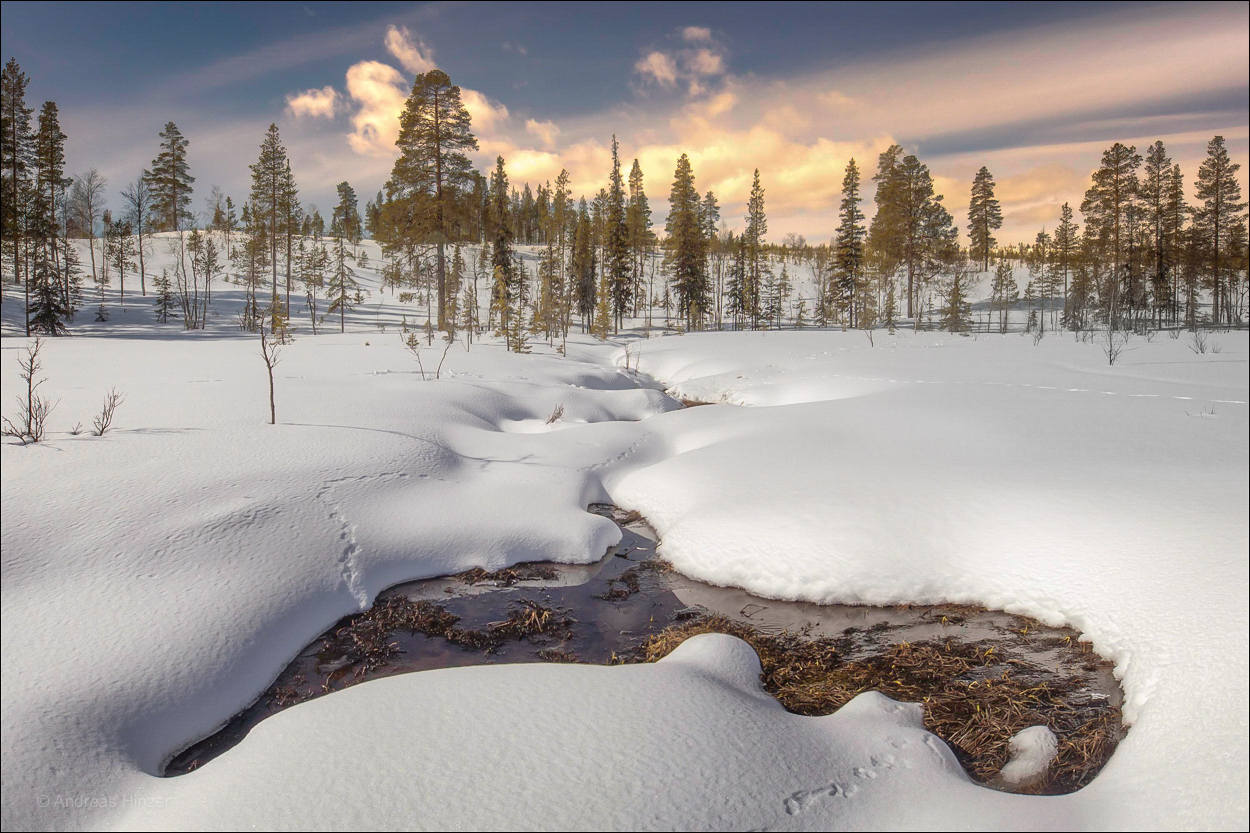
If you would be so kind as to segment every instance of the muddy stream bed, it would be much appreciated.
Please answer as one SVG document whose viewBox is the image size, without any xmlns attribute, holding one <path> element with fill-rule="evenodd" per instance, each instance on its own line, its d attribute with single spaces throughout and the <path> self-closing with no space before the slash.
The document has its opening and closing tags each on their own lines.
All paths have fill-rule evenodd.
<svg viewBox="0 0 1250 833">
<path fill-rule="evenodd" d="M 593 505 L 589 510 L 613 519 L 622 529 L 622 542 L 598 562 L 586 565 L 530 563 L 492 573 L 477 569 L 454 576 L 404 583 L 381 593 L 370 610 L 344 618 L 300 653 L 255 703 L 238 714 L 219 731 L 174 756 L 161 774 L 172 777 L 194 770 L 241 741 L 258 722 L 287 707 L 377 677 L 446 667 L 539 661 L 617 664 L 658 660 L 691 634 L 713 631 L 731 633 L 748 641 L 762 657 L 764 687 L 793 713 L 828 715 L 861 691 L 876 690 L 897 700 L 924 703 L 926 727 L 945 740 L 973 779 L 990 787 L 1008 788 L 996 777 L 1008 759 L 1010 738 L 1026 727 L 1046 724 L 1057 738 L 1058 755 L 1044 777 L 1012 791 L 1047 794 L 1071 793 L 1094 778 L 1125 733 L 1120 714 L 1122 694 L 1111 667 L 1070 629 L 1049 627 L 1026 617 L 961 605 L 908 605 L 881 607 L 780 602 L 687 579 L 656 556 L 656 536 L 639 515 L 606 505 Z"/>
</svg>

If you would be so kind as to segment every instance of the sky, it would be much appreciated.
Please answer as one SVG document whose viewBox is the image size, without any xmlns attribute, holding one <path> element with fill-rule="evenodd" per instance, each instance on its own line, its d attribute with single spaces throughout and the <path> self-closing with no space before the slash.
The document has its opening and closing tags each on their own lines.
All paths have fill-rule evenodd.
<svg viewBox="0 0 1250 833">
<path fill-rule="evenodd" d="M 329 212 L 337 182 L 347 180 L 364 200 L 382 188 L 397 154 L 398 116 L 416 74 L 438 67 L 460 86 L 481 148 L 473 161 L 484 171 L 502 154 L 513 186 L 551 181 L 567 167 L 576 196 L 593 196 L 609 179 L 611 138 L 617 135 L 625 168 L 639 159 L 657 227 L 661 230 L 677 156 L 689 153 L 700 192 L 715 191 L 727 225 L 739 229 L 756 167 L 765 190 L 770 240 L 793 232 L 820 243 L 833 236 L 844 168 L 853 156 L 863 172 L 871 217 L 872 176 L 879 152 L 896 142 L 929 166 L 966 243 L 965 217 L 972 178 L 983 164 L 994 174 L 1005 220 L 999 241 L 1022 242 L 1055 225 L 1065 200 L 1076 210 L 1103 151 L 1117 141 L 1145 148 L 1161 139 L 1191 187 L 1210 138 L 1222 134 L 1236 162 L 1244 194 L 1250 194 L 1250 5 L 1085 3 L 807 4 L 233 3 L 5 3 L 0 47 L 4 62 L 14 57 L 28 77 L 27 106 L 57 101 L 67 142 L 67 168 L 76 174 L 95 167 L 108 179 L 112 198 L 156 158 L 161 127 L 172 119 L 187 138 L 198 212 L 214 184 L 241 204 L 265 129 L 277 123 L 305 202 Z"/>
</svg>

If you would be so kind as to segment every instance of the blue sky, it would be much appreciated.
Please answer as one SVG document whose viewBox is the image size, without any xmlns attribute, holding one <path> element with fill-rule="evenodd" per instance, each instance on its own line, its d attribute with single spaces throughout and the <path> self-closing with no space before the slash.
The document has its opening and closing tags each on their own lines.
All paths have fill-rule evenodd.
<svg viewBox="0 0 1250 833">
<path fill-rule="evenodd" d="M 896 140 L 930 165 L 958 218 L 974 170 L 985 163 L 1001 182 L 1010 238 L 1029 239 L 1067 200 L 1078 203 L 1088 174 L 1111 141 L 1165 141 L 1191 181 L 1210 135 L 1224 134 L 1237 160 L 1245 162 L 1250 88 L 1247 4 L 1170 6 L 1161 4 L 640 4 L 594 5 L 323 3 L 134 4 L 6 2 L 0 48 L 31 76 L 30 101 L 56 100 L 63 116 L 71 171 L 97 166 L 117 191 L 155 156 L 158 130 L 172 118 L 190 140 L 197 197 L 216 183 L 238 200 L 246 194 L 248 165 L 270 120 L 279 124 L 306 201 L 328 206 L 335 183 L 346 178 L 364 195 L 374 193 L 389 173 L 394 118 L 415 72 L 437 65 L 466 90 L 482 147 L 481 164 L 504 154 L 515 182 L 551 180 L 565 166 L 581 189 L 592 193 L 607 176 L 606 152 L 612 133 L 619 134 L 625 158 L 640 157 L 659 220 L 677 153 L 690 153 L 701 190 L 714 189 L 735 226 L 754 166 L 761 168 L 774 237 L 791 230 L 827 240 L 845 160 L 854 155 L 869 176 L 879 150 Z"/>
</svg>

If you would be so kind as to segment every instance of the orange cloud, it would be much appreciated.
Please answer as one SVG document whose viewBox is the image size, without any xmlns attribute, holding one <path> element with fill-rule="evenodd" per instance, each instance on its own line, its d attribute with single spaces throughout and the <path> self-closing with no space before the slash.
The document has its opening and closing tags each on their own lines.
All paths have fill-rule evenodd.
<svg viewBox="0 0 1250 833">
<path fill-rule="evenodd" d="M 311 89 L 299 94 L 288 95 L 286 100 L 289 111 L 297 117 L 333 118 L 338 93 L 330 85 L 320 89 Z"/>
</svg>

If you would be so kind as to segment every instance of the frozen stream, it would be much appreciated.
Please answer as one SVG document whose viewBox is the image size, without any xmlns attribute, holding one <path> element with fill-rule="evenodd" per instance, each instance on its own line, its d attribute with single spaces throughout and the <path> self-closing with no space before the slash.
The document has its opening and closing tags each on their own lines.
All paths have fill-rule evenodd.
<svg viewBox="0 0 1250 833">
<path fill-rule="evenodd" d="M 656 557 L 657 536 L 639 515 L 608 505 L 593 505 L 590 510 L 613 519 L 622 530 L 622 541 L 599 561 L 586 565 L 531 563 L 493 573 L 481 571 L 400 584 L 382 593 L 370 611 L 343 619 L 299 654 L 255 704 L 238 714 L 220 731 L 176 755 L 163 771 L 169 777 L 194 770 L 241 741 L 255 725 L 277 711 L 369 679 L 431 669 L 501 663 L 546 662 L 619 663 L 643 660 L 642 644 L 667 628 L 710 621 L 732 624 L 769 638 L 794 635 L 835 645 L 839 662 L 866 662 L 911 645 L 971 646 L 971 656 L 986 659 L 962 671 L 965 685 L 991 685 L 1008 675 L 1030 688 L 1059 691 L 1068 726 L 1085 711 L 1089 726 L 1114 726 L 1115 737 L 1076 780 L 1079 787 L 1095 776 L 1123 731 L 1120 722 L 1121 691 L 1108 663 L 1090 652 L 1074 630 L 1048 627 L 1023 617 L 966 606 L 907 605 L 882 607 L 781 602 L 685 578 Z M 958 758 L 976 776 L 976 757 L 947 737 Z M 1068 791 L 1072 784 L 1046 791 Z"/>
</svg>

